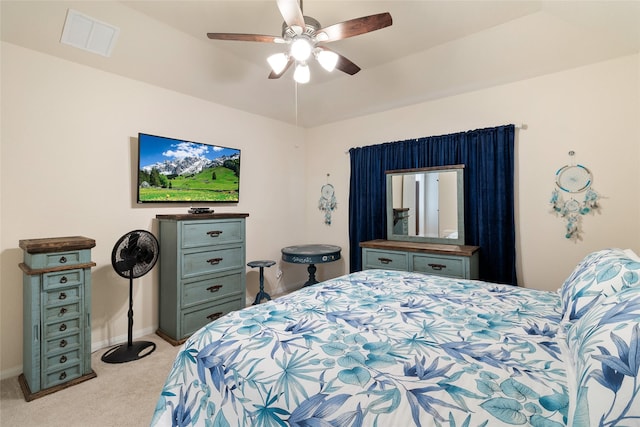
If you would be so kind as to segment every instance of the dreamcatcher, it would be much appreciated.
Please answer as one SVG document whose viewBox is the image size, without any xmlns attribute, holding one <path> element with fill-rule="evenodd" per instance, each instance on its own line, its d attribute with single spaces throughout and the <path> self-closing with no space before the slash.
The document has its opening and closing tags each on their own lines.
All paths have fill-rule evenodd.
<svg viewBox="0 0 640 427">
<path fill-rule="evenodd" d="M 321 189 L 321 196 L 319 200 L 318 206 L 319 210 L 324 211 L 324 223 L 329 226 L 332 222 L 332 218 L 331 218 L 333 210 L 337 209 L 337 202 L 335 196 L 334 186 L 328 183 L 323 185 Z"/>
<path fill-rule="evenodd" d="M 553 190 L 550 202 L 553 208 L 553 213 L 566 220 L 566 228 L 565 237 L 568 239 L 580 239 L 581 225 L 581 220 L 582 216 L 592 213 L 599 208 L 598 201 L 600 195 L 591 188 L 592 180 L 592 174 L 587 168 L 579 164 L 572 164 L 564 166 L 557 170 L 555 179 L 557 188 Z M 585 193 L 581 201 L 575 198 L 578 193 Z M 562 192 L 570 194 L 569 198 L 565 200 Z M 570 150 L 569 155 L 574 156 L 575 152 Z"/>
</svg>

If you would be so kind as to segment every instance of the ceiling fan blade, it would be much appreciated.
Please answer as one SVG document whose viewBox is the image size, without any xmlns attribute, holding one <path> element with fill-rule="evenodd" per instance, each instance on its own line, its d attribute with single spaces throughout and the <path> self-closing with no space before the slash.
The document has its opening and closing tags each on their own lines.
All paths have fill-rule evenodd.
<svg viewBox="0 0 640 427">
<path fill-rule="evenodd" d="M 251 34 L 233 33 L 207 33 L 207 38 L 217 40 L 242 41 L 264 42 L 267 43 L 284 43 L 285 41 L 280 37 L 273 36 L 267 35 Z"/>
<path fill-rule="evenodd" d="M 297 0 L 277 0 L 277 4 L 281 14 L 287 26 L 292 27 L 299 27 L 302 31 L 305 27 L 305 23 L 303 14 Z"/>
<path fill-rule="evenodd" d="M 277 79 L 281 77 L 291 66 L 294 62 L 294 58 L 290 57 L 292 58 L 289 58 L 287 63 L 283 70 L 279 73 L 276 73 L 272 70 L 268 77 L 270 79 Z"/>
<path fill-rule="evenodd" d="M 319 30 L 315 33 L 318 41 L 327 42 L 339 40 L 355 36 L 387 27 L 392 25 L 392 16 L 387 12 L 383 13 L 357 18 L 340 23 L 334 24 Z"/>
</svg>

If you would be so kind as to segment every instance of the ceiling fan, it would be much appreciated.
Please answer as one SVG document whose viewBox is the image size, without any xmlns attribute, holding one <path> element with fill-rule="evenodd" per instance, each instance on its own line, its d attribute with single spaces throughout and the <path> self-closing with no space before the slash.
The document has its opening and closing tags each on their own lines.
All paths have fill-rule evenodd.
<svg viewBox="0 0 640 427">
<path fill-rule="evenodd" d="M 324 27 L 314 18 L 303 15 L 301 0 L 299 5 L 297 0 L 277 0 L 277 5 L 284 20 L 281 37 L 267 35 L 232 33 L 207 33 L 208 38 L 218 40 L 244 41 L 287 44 L 289 48 L 288 52 L 274 54 L 267 58 L 272 70 L 269 75 L 269 79 L 276 79 L 282 76 L 295 62 L 294 80 L 299 83 L 307 83 L 310 79 L 308 61 L 313 57 L 328 71 L 339 70 L 348 74 L 353 75 L 360 71 L 360 67 L 345 57 L 328 48 L 323 44 L 375 31 L 392 25 L 392 16 L 387 12 L 361 17 Z"/>
</svg>

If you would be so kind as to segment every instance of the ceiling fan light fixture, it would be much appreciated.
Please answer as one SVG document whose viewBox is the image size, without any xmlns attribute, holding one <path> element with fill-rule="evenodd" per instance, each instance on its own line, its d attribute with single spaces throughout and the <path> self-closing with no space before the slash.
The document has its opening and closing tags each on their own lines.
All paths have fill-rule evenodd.
<svg viewBox="0 0 640 427">
<path fill-rule="evenodd" d="M 288 56 L 284 53 L 278 53 L 268 56 L 267 61 L 275 74 L 281 74 L 284 70 L 288 62 Z"/>
<path fill-rule="evenodd" d="M 290 50 L 290 54 L 298 61 L 305 61 L 311 56 L 313 49 L 311 41 L 308 37 L 299 36 L 294 39 L 291 44 Z"/>
<path fill-rule="evenodd" d="M 317 42 L 324 42 L 328 40 L 329 38 L 326 32 L 319 32 L 315 34 L 315 38 Z"/>
<path fill-rule="evenodd" d="M 304 84 L 309 82 L 310 80 L 310 71 L 308 65 L 305 63 L 299 63 L 298 65 L 297 63 L 294 73 L 294 79 L 297 83 Z"/>
<path fill-rule="evenodd" d="M 329 72 L 332 72 L 335 68 L 337 64 L 339 56 L 335 52 L 331 51 L 325 50 L 320 49 L 318 53 L 317 51 L 316 57 L 318 61 L 323 68 Z"/>
</svg>

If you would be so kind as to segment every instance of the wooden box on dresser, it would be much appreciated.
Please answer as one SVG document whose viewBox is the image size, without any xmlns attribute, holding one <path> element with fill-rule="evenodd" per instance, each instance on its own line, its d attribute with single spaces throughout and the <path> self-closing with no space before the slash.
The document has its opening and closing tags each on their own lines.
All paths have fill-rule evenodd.
<svg viewBox="0 0 640 427">
<path fill-rule="evenodd" d="M 19 377 L 19 382 L 26 400 L 30 401 L 97 376 L 91 367 L 91 268 L 96 265 L 91 259 L 91 248 L 95 247 L 95 240 L 80 236 L 19 240 L 19 246 L 24 252 L 23 262 L 19 266 L 23 272 L 23 373 Z"/>
<path fill-rule="evenodd" d="M 157 215 L 159 226 L 160 258 L 159 323 L 158 335 L 174 345 L 179 345 L 198 329 L 210 322 L 230 312 L 244 308 L 246 304 L 246 257 L 245 220 L 249 215 L 244 213 L 205 213 L 198 214 Z"/>
<path fill-rule="evenodd" d="M 417 242 L 384 240 L 380 239 L 359 243 L 362 250 L 362 261 L 363 269 L 372 269 L 377 268 L 410 271 L 467 279 L 478 279 L 479 247 L 475 246 L 438 244 Z"/>
</svg>

